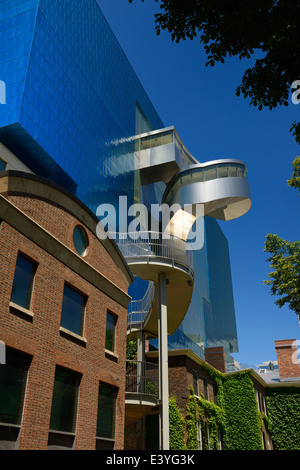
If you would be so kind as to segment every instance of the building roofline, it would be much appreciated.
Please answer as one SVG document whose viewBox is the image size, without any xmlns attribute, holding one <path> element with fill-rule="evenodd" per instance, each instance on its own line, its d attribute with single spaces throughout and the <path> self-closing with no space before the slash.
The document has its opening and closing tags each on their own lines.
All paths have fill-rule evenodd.
<svg viewBox="0 0 300 470">
<path fill-rule="evenodd" d="M 96 236 L 96 228 L 99 223 L 104 233 L 104 228 L 99 220 L 93 212 L 78 198 L 68 190 L 56 183 L 46 178 L 36 175 L 24 172 L 13 170 L 0 171 L 0 193 L 7 191 L 17 191 L 30 194 L 35 194 L 42 197 L 44 191 L 40 192 L 42 185 L 53 190 L 45 192 L 44 197 L 53 202 L 68 210 L 68 206 L 72 207 L 79 220 L 92 231 L 117 265 L 128 285 L 132 283 L 134 279 L 133 275 L 125 259 L 113 238 L 107 237 L 103 240 Z M 30 184 L 28 188 L 23 184 L 19 182 L 28 180 L 32 183 L 36 183 L 36 185 Z"/>
</svg>

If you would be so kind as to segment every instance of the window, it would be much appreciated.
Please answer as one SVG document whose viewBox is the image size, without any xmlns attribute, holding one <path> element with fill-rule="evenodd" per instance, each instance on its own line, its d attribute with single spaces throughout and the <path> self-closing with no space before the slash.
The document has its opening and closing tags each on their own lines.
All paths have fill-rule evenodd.
<svg viewBox="0 0 300 470">
<path fill-rule="evenodd" d="M 85 231 L 81 226 L 77 225 L 74 229 L 73 234 L 73 241 L 75 248 L 79 255 L 84 256 L 86 253 L 88 245 L 88 239 Z"/>
<path fill-rule="evenodd" d="M 106 349 L 112 352 L 115 352 L 115 345 L 116 325 L 117 320 L 116 316 L 109 312 L 107 312 L 106 329 L 105 349 Z"/>
<path fill-rule="evenodd" d="M 86 303 L 86 297 L 80 293 L 76 290 L 65 284 L 63 298 L 61 318 L 61 326 L 66 329 L 76 334 L 81 336 L 83 335 L 84 315 L 84 311 Z"/>
<path fill-rule="evenodd" d="M 205 399 L 207 400 L 209 399 L 208 392 L 208 383 L 206 378 L 203 378 L 204 394 Z"/>
<path fill-rule="evenodd" d="M 202 450 L 203 446 L 202 448 L 202 431 L 201 426 L 199 421 L 198 420 L 196 424 L 197 426 L 197 450 Z"/>
<path fill-rule="evenodd" d="M 30 356 L 15 350 L 7 348 L 6 355 L 6 364 L 1 366 L 0 367 L 0 422 L 15 425 L 21 424 L 21 420 L 26 387 L 27 375 L 30 363 Z"/>
<path fill-rule="evenodd" d="M 11 296 L 11 302 L 29 310 L 30 309 L 33 284 L 34 277 L 36 270 L 37 265 L 22 255 L 18 254 L 17 261 L 15 271 L 13 284 Z"/>
<path fill-rule="evenodd" d="M 80 376 L 74 372 L 57 366 L 56 370 L 53 393 L 50 428 L 51 431 L 67 432 L 74 433 L 76 425 L 77 405 Z"/>
<path fill-rule="evenodd" d="M 7 163 L 0 157 L 0 171 L 4 171 L 6 168 Z"/>
<path fill-rule="evenodd" d="M 114 387 L 107 384 L 101 382 L 99 385 L 98 406 L 97 427 L 97 438 L 101 438 L 107 440 L 113 441 L 115 438 L 115 429 L 116 407 L 116 403 L 117 389 Z M 101 447 L 101 444 L 98 444 L 99 448 Z M 106 449 L 108 445 L 110 444 L 106 444 Z M 103 449 L 103 443 L 102 446 Z"/>
<path fill-rule="evenodd" d="M 198 374 L 194 369 L 193 372 L 193 386 L 195 395 L 199 396 L 198 380 Z"/>
</svg>

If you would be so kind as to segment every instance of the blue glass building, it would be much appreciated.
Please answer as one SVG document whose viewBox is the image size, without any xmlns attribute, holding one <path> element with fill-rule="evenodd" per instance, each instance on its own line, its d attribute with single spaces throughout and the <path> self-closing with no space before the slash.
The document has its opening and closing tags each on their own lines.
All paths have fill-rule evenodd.
<svg viewBox="0 0 300 470">
<path fill-rule="evenodd" d="M 6 105 L 0 105 L 0 141 L 9 150 L 34 173 L 48 178 L 70 190 L 94 212 L 100 204 L 107 202 L 117 206 L 119 195 L 128 195 L 129 203 L 142 202 L 148 205 L 161 200 L 165 184 L 159 182 L 149 185 L 135 170 L 135 136 L 144 132 L 164 128 L 163 124 L 105 19 L 95 0 L 0 0 L 0 24 L 1 72 L 0 79 L 6 84 Z M 206 235 L 204 248 L 195 254 L 195 286 L 191 304 L 185 319 L 175 335 L 170 337 L 170 348 L 190 348 L 203 356 L 203 346 L 223 345 L 227 353 L 238 351 L 228 249 L 226 240 L 216 220 L 207 217 L 206 222 Z M 133 298 L 141 298 L 147 283 L 137 280 L 130 289 Z"/>
</svg>

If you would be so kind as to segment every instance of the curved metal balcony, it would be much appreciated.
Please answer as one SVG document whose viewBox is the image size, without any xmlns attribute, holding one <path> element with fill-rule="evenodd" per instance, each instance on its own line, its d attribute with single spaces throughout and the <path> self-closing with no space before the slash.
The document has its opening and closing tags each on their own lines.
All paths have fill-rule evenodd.
<svg viewBox="0 0 300 470">
<path fill-rule="evenodd" d="M 122 234 L 115 234 L 118 246 L 134 275 L 157 284 L 159 273 L 165 271 L 167 278 L 168 320 L 168 334 L 174 333 L 184 318 L 191 301 L 194 280 L 193 261 L 193 252 L 189 244 L 184 240 L 172 235 L 156 232 L 147 231 Z M 143 304 L 142 300 L 131 304 L 128 311 L 128 329 L 132 334 L 141 328 L 151 337 L 158 337 L 158 296 L 157 289 L 152 286 L 152 290 L 145 295 Z M 146 307 L 149 309 L 147 314 Z"/>
<path fill-rule="evenodd" d="M 225 221 L 234 219 L 243 215 L 248 212 L 251 206 L 251 202 L 249 185 L 247 177 L 247 167 L 241 160 L 223 159 L 200 164 L 200 163 L 189 166 L 175 175 L 168 185 L 163 196 L 163 203 L 170 205 L 179 204 L 183 207 L 192 206 L 198 204 L 203 204 L 204 208 L 204 214 Z"/>
</svg>

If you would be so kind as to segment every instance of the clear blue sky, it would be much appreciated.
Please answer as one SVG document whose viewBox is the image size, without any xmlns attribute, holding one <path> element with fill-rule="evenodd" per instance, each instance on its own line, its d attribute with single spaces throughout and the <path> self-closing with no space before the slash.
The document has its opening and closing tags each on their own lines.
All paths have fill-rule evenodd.
<svg viewBox="0 0 300 470">
<path fill-rule="evenodd" d="M 289 130 L 293 122 L 300 119 L 300 105 L 294 105 L 290 99 L 288 107 L 281 107 L 272 111 L 266 110 L 259 111 L 250 105 L 243 97 L 237 98 L 235 92 L 245 70 L 251 65 L 250 61 L 240 61 L 234 58 L 222 65 L 206 68 L 204 52 L 197 39 L 179 44 L 173 43 L 165 31 L 160 37 L 155 34 L 154 13 L 159 9 L 154 0 L 133 0 L 132 5 L 126 0 L 98 0 L 99 5 L 142 84 L 166 126 L 174 125 L 186 146 L 194 157 L 201 161 L 223 158 L 236 158 L 246 161 L 251 190 L 252 207 L 249 213 L 237 220 L 220 224 L 229 242 L 239 346 L 239 353 L 234 354 L 236 360 L 250 364 L 257 364 L 269 360 L 276 360 L 274 340 L 291 338 L 300 339 L 300 331 L 297 316 L 287 308 L 280 309 L 274 304 L 276 297 L 270 295 L 269 287 L 263 285 L 270 271 L 264 251 L 266 233 L 275 233 L 288 240 L 299 239 L 300 227 L 300 199 L 297 191 L 289 187 L 286 182 L 292 172 L 292 162 L 296 155 L 300 155 L 300 149 Z"/>
</svg>

